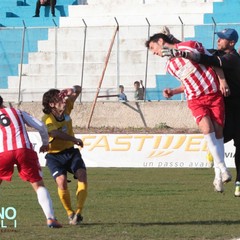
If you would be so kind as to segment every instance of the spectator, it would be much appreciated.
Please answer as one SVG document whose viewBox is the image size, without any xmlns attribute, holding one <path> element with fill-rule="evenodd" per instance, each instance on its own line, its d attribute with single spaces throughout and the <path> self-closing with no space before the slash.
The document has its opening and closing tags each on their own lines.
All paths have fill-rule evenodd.
<svg viewBox="0 0 240 240">
<path fill-rule="evenodd" d="M 125 93 L 124 92 L 124 86 L 123 85 L 119 85 L 119 92 L 120 92 L 118 96 L 118 97 L 120 101 L 127 101 L 127 97 Z"/>
<path fill-rule="evenodd" d="M 55 10 L 56 0 L 37 0 L 35 14 L 33 17 L 39 17 L 40 15 L 40 10 L 41 6 L 49 6 L 50 4 L 52 16 L 55 17 Z"/>
<path fill-rule="evenodd" d="M 78 5 L 87 5 L 87 3 L 88 5 L 87 0 L 79 0 L 77 1 Z"/>
<path fill-rule="evenodd" d="M 143 80 L 140 80 L 140 83 L 139 81 L 135 81 L 134 83 L 135 91 L 134 96 L 135 100 L 144 100 L 144 93 L 145 89 L 143 85 Z M 141 84 L 141 88 L 140 86 Z"/>
</svg>

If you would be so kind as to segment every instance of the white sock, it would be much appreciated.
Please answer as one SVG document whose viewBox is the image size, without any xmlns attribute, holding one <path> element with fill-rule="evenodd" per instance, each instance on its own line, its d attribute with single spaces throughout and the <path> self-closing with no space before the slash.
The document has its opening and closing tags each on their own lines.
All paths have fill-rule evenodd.
<svg viewBox="0 0 240 240">
<path fill-rule="evenodd" d="M 212 133 L 211 133 L 204 135 L 205 139 L 207 142 L 209 150 L 213 156 L 214 162 L 215 167 L 219 168 L 222 173 L 226 171 L 227 170 L 226 167 L 224 160 L 224 145 L 222 140 L 221 139 L 217 140 L 213 131 Z"/>
<path fill-rule="evenodd" d="M 54 218 L 54 212 L 52 204 L 52 201 L 48 191 L 46 188 L 41 186 L 41 187 L 38 188 L 36 192 L 37 192 L 38 201 L 43 210 L 44 213 L 47 219 L 50 218 Z"/>
<path fill-rule="evenodd" d="M 218 147 L 219 154 L 221 158 L 222 160 L 223 158 L 223 163 L 219 164 L 223 166 L 222 172 L 223 172 L 227 171 L 227 167 L 226 166 L 224 158 L 225 160 L 225 151 L 224 144 L 224 140 L 222 137 L 221 139 L 217 139 L 217 143 L 219 148 Z"/>
<path fill-rule="evenodd" d="M 223 138 L 219 139 L 215 139 L 217 140 L 218 147 L 220 147 L 218 149 L 220 157 L 223 159 L 224 162 L 225 154 L 224 143 Z"/>
<path fill-rule="evenodd" d="M 215 177 L 215 179 L 221 180 L 221 172 L 220 168 L 216 167 L 214 167 Z"/>
</svg>

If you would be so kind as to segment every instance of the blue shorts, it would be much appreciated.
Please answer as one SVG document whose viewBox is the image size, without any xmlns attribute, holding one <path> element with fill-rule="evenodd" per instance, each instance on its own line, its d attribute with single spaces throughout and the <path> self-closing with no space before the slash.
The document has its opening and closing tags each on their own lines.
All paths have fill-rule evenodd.
<svg viewBox="0 0 240 240">
<path fill-rule="evenodd" d="M 46 164 L 48 167 L 54 179 L 59 176 L 62 175 L 67 175 L 67 172 L 74 174 L 75 174 L 78 169 L 86 169 L 86 167 L 81 155 L 79 149 L 75 148 L 71 148 L 65 150 L 58 153 L 50 153 L 46 154 L 45 159 L 46 157 Z"/>
</svg>

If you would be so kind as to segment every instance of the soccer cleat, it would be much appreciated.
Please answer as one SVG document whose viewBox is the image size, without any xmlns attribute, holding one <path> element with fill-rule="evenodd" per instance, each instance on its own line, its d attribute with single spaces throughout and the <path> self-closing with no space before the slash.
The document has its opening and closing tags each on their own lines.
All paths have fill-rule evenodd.
<svg viewBox="0 0 240 240">
<path fill-rule="evenodd" d="M 73 219 L 75 215 L 75 213 L 72 213 L 72 214 L 68 216 L 70 226 L 71 225 L 73 225 Z"/>
<path fill-rule="evenodd" d="M 83 220 L 83 216 L 82 218 L 81 214 L 71 214 L 69 217 L 69 224 L 72 225 L 79 225 Z"/>
<path fill-rule="evenodd" d="M 223 183 L 227 183 L 231 181 L 232 179 L 231 173 L 230 173 L 228 169 L 226 169 L 226 171 L 221 174 L 222 180 Z"/>
<path fill-rule="evenodd" d="M 235 197 L 240 197 L 240 183 L 238 180 L 235 184 L 235 194 L 234 192 Z"/>
<path fill-rule="evenodd" d="M 57 219 L 48 218 L 47 220 L 47 224 L 49 228 L 62 228 L 62 226 L 57 220 Z"/>
<path fill-rule="evenodd" d="M 211 169 L 214 165 L 214 161 L 212 160 L 214 160 L 212 154 L 211 155 L 210 151 L 208 151 L 206 157 L 207 162 L 208 162 L 209 167 L 211 167 Z"/>
<path fill-rule="evenodd" d="M 224 192 L 223 183 L 221 179 L 214 179 L 213 183 L 214 189 L 216 192 L 220 192 L 220 193 Z"/>
<path fill-rule="evenodd" d="M 73 223 L 77 224 L 76 225 L 80 224 L 83 220 L 83 216 L 82 218 L 81 214 L 75 214 L 74 218 L 73 219 Z"/>
</svg>

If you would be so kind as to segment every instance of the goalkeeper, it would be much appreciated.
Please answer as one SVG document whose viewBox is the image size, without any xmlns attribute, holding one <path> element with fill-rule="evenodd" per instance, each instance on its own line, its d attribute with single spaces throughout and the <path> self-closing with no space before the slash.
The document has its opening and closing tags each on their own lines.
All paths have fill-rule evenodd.
<svg viewBox="0 0 240 240">
<path fill-rule="evenodd" d="M 223 128 L 224 122 L 224 103 L 221 91 L 222 89 L 224 94 L 229 95 L 228 86 L 221 72 L 221 77 L 219 80 L 213 68 L 200 64 L 194 62 L 184 58 L 180 55 L 178 50 L 193 52 L 207 53 L 200 42 L 193 41 L 174 43 L 166 34 L 159 33 L 152 36 L 146 41 L 145 45 L 152 53 L 161 57 L 170 56 L 166 67 L 167 71 L 181 82 L 181 86 L 174 89 L 164 89 L 163 94 L 165 97 L 169 98 L 176 94 L 185 92 L 188 104 L 194 118 L 199 127 L 200 131 L 202 132 L 214 159 L 215 171 L 215 177 L 213 183 L 215 190 L 219 192 L 223 192 L 223 183 L 231 181 L 231 175 L 226 166 L 224 160 Z"/>
</svg>

